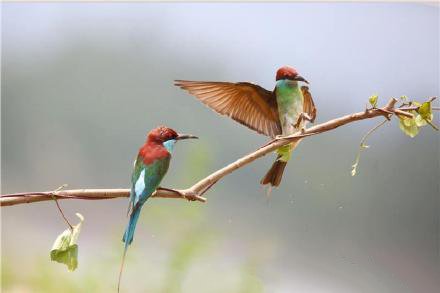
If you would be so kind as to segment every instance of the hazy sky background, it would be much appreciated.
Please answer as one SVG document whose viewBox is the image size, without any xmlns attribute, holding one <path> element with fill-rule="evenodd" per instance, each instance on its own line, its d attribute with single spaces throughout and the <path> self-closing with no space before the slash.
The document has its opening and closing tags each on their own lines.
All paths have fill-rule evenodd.
<svg viewBox="0 0 440 293">
<path fill-rule="evenodd" d="M 2 3 L 2 193 L 51 190 L 67 182 L 70 188 L 129 188 L 132 161 L 150 129 L 161 124 L 200 136 L 200 141 L 179 143 L 163 186 L 186 188 L 198 179 L 264 144 L 268 139 L 215 114 L 194 98 L 173 85 L 173 79 L 236 81 L 252 81 L 272 90 L 276 68 L 291 64 L 309 81 L 318 111 L 317 123 L 352 112 L 363 110 L 370 95 L 378 93 L 380 106 L 391 97 L 407 96 L 420 101 L 439 94 L 439 6 L 411 4 L 344 3 L 332 4 L 313 3 L 267 4 L 83 3 L 58 4 Z M 207 204 L 153 198 L 145 207 L 131 251 L 132 261 L 124 275 L 124 286 L 141 291 L 160 282 L 163 268 L 167 263 L 179 228 L 191 226 L 193 210 L 199 212 L 205 230 L 216 235 L 208 253 L 200 255 L 184 276 L 183 292 L 233 292 L 238 281 L 232 273 L 250 261 L 252 274 L 266 292 L 434 292 L 438 288 L 439 262 L 439 135 L 428 126 L 413 140 L 400 131 L 396 120 L 377 131 L 367 142 L 371 147 L 362 154 L 357 177 L 350 177 L 350 170 L 362 135 L 381 120 L 377 119 L 357 123 L 302 141 L 287 168 L 282 186 L 268 200 L 258 182 L 275 157 L 268 156 L 228 176 L 207 194 Z M 61 265 L 49 262 L 48 253 L 54 239 L 65 227 L 52 202 L 2 208 L 2 263 L 8 262 L 16 274 L 32 273 L 34 263 L 49 264 L 51 273 L 81 282 L 88 267 L 108 260 L 106 282 L 116 282 L 122 246 L 120 240 L 126 221 L 126 198 L 104 201 L 63 201 L 62 205 L 73 222 L 75 212 L 81 212 L 86 219 L 80 239 L 80 264 L 76 273 L 68 274 Z"/>
</svg>

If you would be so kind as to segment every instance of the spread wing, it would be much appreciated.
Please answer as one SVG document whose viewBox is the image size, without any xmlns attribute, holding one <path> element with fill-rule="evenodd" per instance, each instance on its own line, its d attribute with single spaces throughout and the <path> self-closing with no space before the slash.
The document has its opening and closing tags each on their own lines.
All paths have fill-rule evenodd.
<svg viewBox="0 0 440 293">
<path fill-rule="evenodd" d="M 304 112 L 308 114 L 311 118 L 311 122 L 313 123 L 316 117 L 316 113 L 317 111 L 315 107 L 313 99 L 309 91 L 309 88 L 306 86 L 302 86 L 301 89 L 304 98 L 304 102 L 303 106 Z"/>
<path fill-rule="evenodd" d="M 212 82 L 192 81 L 176 80 L 174 84 L 192 94 L 202 102 L 220 114 L 229 116 L 236 121 L 262 134 L 272 137 L 281 134 L 281 126 L 279 121 L 278 110 L 276 100 L 274 93 L 254 84 L 246 82 L 235 83 L 225 82 Z"/>
</svg>

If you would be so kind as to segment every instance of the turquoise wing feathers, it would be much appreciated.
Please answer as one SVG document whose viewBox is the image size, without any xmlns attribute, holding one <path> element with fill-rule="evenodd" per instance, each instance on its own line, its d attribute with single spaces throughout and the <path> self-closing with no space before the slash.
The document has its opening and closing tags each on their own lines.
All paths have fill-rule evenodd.
<svg viewBox="0 0 440 293">
<path fill-rule="evenodd" d="M 143 204 L 151 195 L 156 189 L 165 175 L 168 169 L 170 161 L 170 156 L 165 158 L 159 159 L 148 165 L 144 164 L 142 156 L 138 156 L 136 160 L 134 165 L 134 169 L 131 180 L 132 186 L 131 188 L 129 205 L 131 210 L 135 207 Z"/>
<path fill-rule="evenodd" d="M 132 186 L 130 194 L 129 211 L 130 219 L 122 240 L 128 245 L 132 242 L 141 207 L 157 188 L 169 168 L 170 156 L 156 160 L 150 164 L 145 164 L 142 157 L 138 156 L 132 176 Z"/>
</svg>

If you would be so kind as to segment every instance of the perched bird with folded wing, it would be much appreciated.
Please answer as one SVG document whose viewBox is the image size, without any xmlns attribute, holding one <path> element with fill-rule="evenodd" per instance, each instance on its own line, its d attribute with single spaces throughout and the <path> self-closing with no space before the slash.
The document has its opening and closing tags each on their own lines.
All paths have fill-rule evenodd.
<svg viewBox="0 0 440 293">
<path fill-rule="evenodd" d="M 292 67 L 285 66 L 278 69 L 276 76 L 276 83 L 274 91 L 269 91 L 255 84 L 247 82 L 240 82 L 236 83 L 176 80 L 174 84 L 187 91 L 208 106 L 220 114 L 228 116 L 240 123 L 254 130 L 271 138 L 293 134 L 301 130 L 305 125 L 307 121 L 314 122 L 316 115 L 316 109 L 311 95 L 307 86 L 300 86 L 299 82 L 309 83 Z M 292 143 L 277 150 L 278 157 L 270 169 L 263 178 L 260 183 L 264 185 L 279 186 L 286 165 L 293 151 L 301 140 Z"/>
<path fill-rule="evenodd" d="M 120 269 L 118 284 L 118 293 L 125 259 L 128 247 L 132 243 L 137 222 L 143 205 L 147 200 L 159 186 L 168 169 L 171 158 L 171 154 L 177 141 L 187 139 L 197 138 L 197 136 L 180 134 L 173 130 L 164 126 L 160 126 L 152 130 L 148 134 L 147 139 L 143 146 L 139 149 L 138 155 L 134 164 L 134 168 L 131 179 L 131 188 L 128 213 L 129 217 L 129 221 L 122 239 L 125 244 L 122 261 Z"/>
</svg>

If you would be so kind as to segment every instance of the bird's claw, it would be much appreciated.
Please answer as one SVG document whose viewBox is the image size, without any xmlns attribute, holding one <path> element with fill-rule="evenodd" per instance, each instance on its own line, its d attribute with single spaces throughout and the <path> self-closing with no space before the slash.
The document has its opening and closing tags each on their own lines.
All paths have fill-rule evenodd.
<svg viewBox="0 0 440 293">
<path fill-rule="evenodd" d="M 194 194 L 182 194 L 184 198 L 188 200 L 189 201 L 194 201 L 198 200 L 197 196 Z"/>
<path fill-rule="evenodd" d="M 294 126 L 294 128 L 298 129 L 303 120 L 308 120 L 306 121 L 312 122 L 313 119 L 312 119 L 308 113 L 302 112 L 299 116 L 296 123 L 292 126 Z"/>
<path fill-rule="evenodd" d="M 303 112 L 302 114 L 304 119 L 310 122 L 313 122 L 313 118 L 311 117 L 310 116 L 308 113 Z"/>
<path fill-rule="evenodd" d="M 198 198 L 196 194 L 192 194 L 192 193 L 187 194 L 178 190 L 169 188 L 159 187 L 158 186 L 157 190 L 163 190 L 173 192 L 178 194 L 183 198 L 187 199 L 189 201 L 194 201 L 198 200 Z"/>
</svg>

